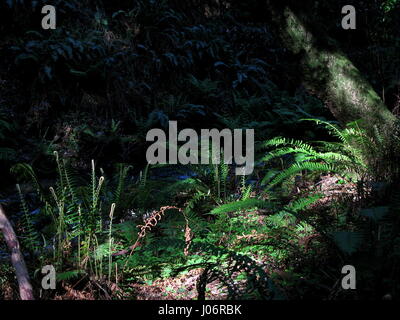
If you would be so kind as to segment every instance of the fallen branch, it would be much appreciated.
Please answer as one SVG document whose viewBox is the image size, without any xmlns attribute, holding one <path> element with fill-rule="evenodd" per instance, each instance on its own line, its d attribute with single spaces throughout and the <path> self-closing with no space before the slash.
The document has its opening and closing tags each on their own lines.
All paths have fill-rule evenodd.
<svg viewBox="0 0 400 320">
<path fill-rule="evenodd" d="M 3 235 L 7 245 L 11 253 L 11 261 L 14 267 L 19 287 L 20 296 L 22 300 L 34 300 L 28 272 L 23 256 L 20 250 L 20 246 L 18 240 L 14 231 L 11 224 L 7 218 L 2 206 L 0 205 L 0 230 Z"/>
</svg>

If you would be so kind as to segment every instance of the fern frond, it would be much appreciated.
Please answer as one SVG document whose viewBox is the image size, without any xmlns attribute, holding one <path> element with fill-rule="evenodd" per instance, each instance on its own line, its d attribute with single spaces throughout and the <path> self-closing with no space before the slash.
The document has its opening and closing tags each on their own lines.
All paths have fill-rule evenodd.
<svg viewBox="0 0 400 320">
<path fill-rule="evenodd" d="M 24 231 L 24 236 L 23 241 L 24 245 L 32 251 L 34 252 L 39 250 L 40 248 L 40 236 L 38 232 L 37 232 L 31 219 L 29 210 L 24 197 L 22 193 L 19 185 L 17 183 L 17 189 L 21 204 L 21 208 L 23 212 L 23 223 L 22 223 Z"/>
<path fill-rule="evenodd" d="M 273 179 L 268 185 L 266 190 L 268 190 L 274 186 L 278 184 L 300 172 L 305 170 L 310 171 L 314 171 L 327 172 L 334 171 L 334 166 L 329 164 L 322 163 L 308 162 L 304 162 L 300 163 L 296 163 L 291 166 L 287 169 L 280 173 L 276 176 Z"/>
<path fill-rule="evenodd" d="M 26 163 L 18 163 L 11 168 L 10 171 L 13 175 L 14 174 L 18 179 L 27 180 L 34 184 L 33 185 L 38 196 L 43 200 L 45 199 L 44 195 L 42 191 L 42 188 L 34 171 L 31 165 L 30 165 Z"/>
<path fill-rule="evenodd" d="M 315 194 L 304 198 L 302 198 L 293 202 L 286 206 L 285 207 L 281 212 L 285 212 L 293 214 L 302 211 L 310 206 L 320 199 L 323 198 L 323 194 Z"/>
<path fill-rule="evenodd" d="M 257 207 L 258 208 L 270 208 L 272 207 L 270 203 L 266 201 L 252 198 L 244 200 L 242 200 L 225 204 L 213 209 L 210 213 L 213 214 L 219 214 L 231 212 L 235 212 L 243 210 L 252 209 Z"/>
<path fill-rule="evenodd" d="M 85 275 L 87 273 L 83 270 L 70 270 L 72 271 L 57 272 L 56 279 L 58 281 L 67 281 L 76 279 L 81 276 Z"/>
</svg>

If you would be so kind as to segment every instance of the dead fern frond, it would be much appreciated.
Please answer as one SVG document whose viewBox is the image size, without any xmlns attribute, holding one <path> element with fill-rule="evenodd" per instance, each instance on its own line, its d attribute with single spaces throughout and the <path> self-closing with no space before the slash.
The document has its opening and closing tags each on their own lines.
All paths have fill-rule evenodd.
<svg viewBox="0 0 400 320">
<path fill-rule="evenodd" d="M 118 252 L 113 254 L 113 256 L 118 256 L 127 254 L 131 255 L 135 249 L 141 245 L 141 240 L 146 237 L 147 232 L 149 232 L 155 227 L 165 214 L 166 211 L 174 209 L 182 213 L 184 217 L 186 222 L 185 231 L 185 239 L 186 245 L 184 249 L 184 254 L 187 256 L 189 253 L 189 248 L 194 235 L 189 225 L 189 222 L 183 210 L 175 206 L 164 206 L 157 211 L 153 211 L 149 217 L 145 219 L 143 225 L 139 225 L 136 227 L 140 228 L 136 242 L 129 248 Z"/>
</svg>

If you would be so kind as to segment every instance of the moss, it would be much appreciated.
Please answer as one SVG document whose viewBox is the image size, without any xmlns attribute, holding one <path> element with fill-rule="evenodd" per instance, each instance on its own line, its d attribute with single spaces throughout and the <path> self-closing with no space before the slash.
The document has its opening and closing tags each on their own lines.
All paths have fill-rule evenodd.
<svg viewBox="0 0 400 320">
<path fill-rule="evenodd" d="M 312 89 L 328 106 L 337 119 L 344 124 L 361 119 L 365 126 L 373 132 L 376 125 L 383 130 L 392 127 L 395 121 L 395 117 L 387 108 L 368 82 L 354 65 L 338 47 L 332 52 L 317 47 L 312 35 L 304 26 L 298 17 L 287 8 L 285 14 L 286 20 L 284 40 L 291 51 L 296 54 L 302 53 L 302 57 L 303 77 L 307 88 Z M 328 39 L 328 43 L 334 43 L 332 39 Z"/>
</svg>

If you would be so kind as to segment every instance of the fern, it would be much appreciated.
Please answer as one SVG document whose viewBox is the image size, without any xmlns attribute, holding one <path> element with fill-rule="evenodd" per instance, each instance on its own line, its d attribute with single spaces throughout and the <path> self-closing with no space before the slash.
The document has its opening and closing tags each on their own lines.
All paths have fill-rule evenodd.
<svg viewBox="0 0 400 320">
<path fill-rule="evenodd" d="M 68 281 L 76 279 L 86 274 L 84 270 L 70 270 L 72 271 L 57 272 L 56 279 L 58 281 Z"/>
<path fill-rule="evenodd" d="M 260 299 L 271 299 L 276 298 L 281 294 L 271 281 L 261 265 L 248 256 L 243 254 L 238 253 L 201 241 L 196 241 L 193 245 L 193 251 L 202 252 L 202 258 L 194 266 L 199 268 L 199 262 L 214 274 L 214 277 L 206 279 L 200 277 L 199 281 L 206 281 L 203 285 L 203 291 L 207 283 L 214 279 L 218 279 L 228 287 L 231 299 L 239 298 L 251 294 L 257 294 Z M 240 288 L 236 286 L 233 276 L 238 272 L 244 272 L 246 275 L 246 285 Z M 183 268 L 191 269 L 192 265 L 189 265 Z M 199 290 L 199 282 L 198 287 Z"/>
<path fill-rule="evenodd" d="M 255 208 L 272 208 L 271 203 L 262 200 L 251 198 L 250 199 L 242 200 L 225 204 L 213 209 L 210 213 L 213 214 L 220 214 L 239 211 L 244 210 Z"/>
<path fill-rule="evenodd" d="M 287 212 L 292 214 L 295 213 L 302 211 L 310 206 L 323 197 L 323 195 L 321 194 L 316 194 L 303 198 L 302 198 L 293 202 L 286 206 L 284 208 L 281 212 Z"/>
<path fill-rule="evenodd" d="M 241 200 L 246 200 L 250 198 L 252 190 L 252 185 L 245 186 L 245 184 L 242 188 L 241 192 L 242 192 Z"/>
<path fill-rule="evenodd" d="M 10 172 L 16 176 L 18 180 L 27 180 L 33 183 L 35 189 L 37 193 L 37 194 L 41 199 L 44 202 L 45 198 L 42 191 L 42 188 L 33 169 L 31 165 L 24 163 L 19 163 L 10 168 Z"/>
<path fill-rule="evenodd" d="M 124 190 L 125 185 L 126 181 L 125 181 L 131 168 L 130 166 L 125 166 L 121 165 L 119 166 L 118 179 L 117 186 L 113 195 L 113 199 L 115 203 L 119 203 L 121 199 L 122 195 L 122 193 Z"/>
<path fill-rule="evenodd" d="M 86 186 L 81 184 L 65 161 L 59 158 L 56 152 L 55 157 L 58 176 L 55 187 L 51 187 L 49 196 L 43 191 L 31 166 L 23 164 L 15 165 L 13 170 L 18 176 L 32 181 L 42 202 L 42 210 L 52 217 L 52 223 L 56 229 L 54 238 L 53 263 L 57 264 L 59 270 L 62 270 L 63 265 L 70 256 L 66 248 L 71 248 L 77 239 L 77 254 L 72 257 L 77 260 L 75 265 L 88 271 L 88 274 L 94 274 L 100 278 L 103 274 L 103 268 L 108 265 L 108 274 L 111 278 L 110 270 L 113 263 L 111 257 L 111 251 L 113 247 L 112 228 L 112 218 L 115 208 L 115 204 L 111 204 L 110 219 L 110 225 L 108 230 L 103 230 L 103 208 L 106 197 L 102 197 L 105 177 L 97 178 L 96 169 L 93 160 L 90 175 L 90 183 Z M 21 205 L 24 213 L 24 225 L 26 244 L 33 250 L 38 250 L 40 244 L 39 239 L 39 234 L 30 218 L 28 208 L 20 189 Z M 120 176 L 117 180 L 116 191 L 103 194 L 115 194 L 111 199 L 120 199 L 124 188 L 124 182 L 128 168 L 121 167 L 119 172 Z M 96 254 L 100 248 L 99 241 L 106 239 L 107 254 L 103 257 Z M 107 260 L 108 264 L 102 262 Z"/>
<path fill-rule="evenodd" d="M 269 140 L 261 144 L 260 148 L 266 148 L 271 147 L 275 148 L 260 160 L 267 163 L 276 158 L 282 158 L 291 155 L 295 162 L 281 172 L 267 175 L 262 180 L 263 185 L 267 184 L 267 190 L 302 171 L 336 172 L 344 176 L 352 172 L 358 173 L 361 177 L 370 171 L 367 159 L 367 154 L 374 148 L 372 143 L 368 140 L 367 136 L 363 130 L 359 128 L 357 122 L 351 123 L 344 129 L 340 129 L 335 125 L 329 122 L 317 119 L 305 119 L 303 120 L 313 121 L 320 125 L 321 124 L 335 137 L 340 140 L 337 142 L 320 142 L 325 150 L 319 151 L 310 144 L 299 140 L 277 137 Z"/>
<path fill-rule="evenodd" d="M 267 190 L 271 189 L 274 186 L 295 175 L 300 172 L 305 171 L 330 172 L 335 170 L 333 166 L 328 164 L 311 162 L 304 162 L 300 163 L 295 163 L 285 170 L 274 177 L 271 182 L 269 182 L 267 186 Z M 264 185 L 265 181 L 265 180 L 261 181 Z"/>
<path fill-rule="evenodd" d="M 148 177 L 148 173 L 150 166 L 150 164 L 147 164 L 143 173 L 142 171 L 140 174 L 139 182 L 140 180 L 139 184 L 141 189 L 144 189 L 146 186 L 147 179 Z"/>
<path fill-rule="evenodd" d="M 23 221 L 22 226 L 23 224 L 24 235 L 23 242 L 26 247 L 33 252 L 36 252 L 40 250 L 40 236 L 35 228 L 32 220 L 30 214 L 29 210 L 24 197 L 22 193 L 19 185 L 17 183 L 17 189 L 21 204 L 21 208 L 23 213 Z"/>
</svg>

